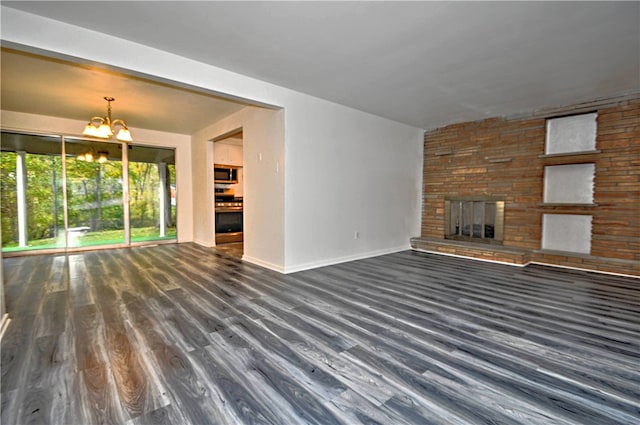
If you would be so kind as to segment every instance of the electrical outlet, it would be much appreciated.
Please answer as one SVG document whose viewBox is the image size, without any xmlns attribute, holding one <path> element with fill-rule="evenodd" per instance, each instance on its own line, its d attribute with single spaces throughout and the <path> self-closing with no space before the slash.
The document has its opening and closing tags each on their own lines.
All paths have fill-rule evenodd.
<svg viewBox="0 0 640 425">
<path fill-rule="evenodd" d="M 355 231 L 354 234 L 354 238 L 355 240 L 359 239 L 360 236 L 359 231 Z"/>
</svg>

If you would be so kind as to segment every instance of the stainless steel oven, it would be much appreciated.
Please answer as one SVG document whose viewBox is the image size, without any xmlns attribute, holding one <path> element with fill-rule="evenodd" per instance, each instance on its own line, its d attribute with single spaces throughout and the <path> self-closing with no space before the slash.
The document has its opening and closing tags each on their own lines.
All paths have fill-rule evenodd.
<svg viewBox="0 0 640 425">
<path fill-rule="evenodd" d="M 217 197 L 215 205 L 215 229 L 216 243 L 240 242 L 243 241 L 243 206 L 242 201 L 235 200 L 233 201 L 220 201 Z"/>
</svg>

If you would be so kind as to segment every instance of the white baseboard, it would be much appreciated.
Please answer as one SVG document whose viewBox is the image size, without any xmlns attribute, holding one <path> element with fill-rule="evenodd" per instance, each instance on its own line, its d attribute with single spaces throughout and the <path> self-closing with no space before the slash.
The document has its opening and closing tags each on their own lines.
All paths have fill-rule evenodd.
<svg viewBox="0 0 640 425">
<path fill-rule="evenodd" d="M 204 247 L 209 248 L 215 247 L 215 243 L 213 243 L 209 241 L 205 241 L 194 239 L 193 242 L 194 243 Z"/>
<path fill-rule="evenodd" d="M 281 266 L 274 264 L 258 259 L 249 256 L 243 255 L 241 260 L 263 267 L 280 273 L 284 273 L 284 268 Z"/>
<path fill-rule="evenodd" d="M 411 246 L 407 244 L 402 246 L 366 252 L 347 256 L 339 257 L 306 263 L 285 267 L 283 273 L 287 274 L 336 264 L 352 261 L 394 253 L 402 251 L 410 250 Z"/>
<path fill-rule="evenodd" d="M 640 279 L 640 276 L 636 275 L 618 273 L 591 269 L 575 267 L 555 264 L 551 263 L 547 263 L 536 261 L 532 261 L 526 264 L 534 264 L 551 267 L 560 268 L 579 271 L 597 273 L 610 275 L 614 276 L 627 277 L 631 278 Z"/>
</svg>

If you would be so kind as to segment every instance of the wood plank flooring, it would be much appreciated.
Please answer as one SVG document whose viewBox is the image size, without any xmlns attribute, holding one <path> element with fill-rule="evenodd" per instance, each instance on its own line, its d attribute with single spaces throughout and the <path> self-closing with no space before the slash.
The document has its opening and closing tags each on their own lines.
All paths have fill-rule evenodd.
<svg viewBox="0 0 640 425">
<path fill-rule="evenodd" d="M 233 257 L 242 258 L 243 254 L 243 242 L 234 242 L 221 244 L 216 245 L 216 250 L 221 251 Z"/>
<path fill-rule="evenodd" d="M 520 268 L 408 251 L 284 276 L 241 261 L 222 252 L 189 244 L 4 259 L 7 304 L 13 318 L 2 340 L 1 424 L 394 424 L 640 424 L 640 280 L 536 266 Z"/>
</svg>

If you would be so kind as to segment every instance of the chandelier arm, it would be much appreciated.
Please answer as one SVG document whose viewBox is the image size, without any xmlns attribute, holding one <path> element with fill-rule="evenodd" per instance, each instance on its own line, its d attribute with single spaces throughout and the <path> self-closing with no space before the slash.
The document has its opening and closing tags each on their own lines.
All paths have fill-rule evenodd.
<svg viewBox="0 0 640 425">
<path fill-rule="evenodd" d="M 101 125 L 102 124 L 106 122 L 106 121 L 104 117 L 95 116 L 91 118 L 89 122 L 93 124 L 94 121 L 99 121 Z"/>
<path fill-rule="evenodd" d="M 116 125 L 120 125 L 124 128 L 126 129 L 128 128 L 125 122 L 121 119 L 116 119 L 111 122 L 111 126 L 112 128 L 116 126 Z"/>
</svg>

